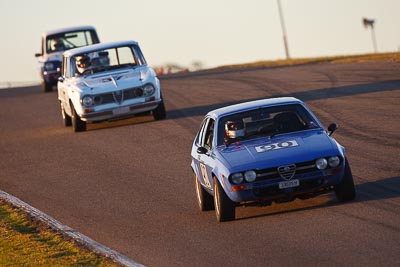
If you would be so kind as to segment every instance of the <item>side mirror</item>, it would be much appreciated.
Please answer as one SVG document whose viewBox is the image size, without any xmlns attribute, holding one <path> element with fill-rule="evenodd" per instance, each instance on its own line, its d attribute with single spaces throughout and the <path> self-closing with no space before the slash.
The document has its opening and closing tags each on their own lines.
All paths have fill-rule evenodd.
<svg viewBox="0 0 400 267">
<path fill-rule="evenodd" d="M 42 56 L 42 53 L 35 53 L 35 57 L 39 57 Z"/>
<path fill-rule="evenodd" d="M 61 75 L 58 79 L 59 82 L 64 82 L 65 78 L 62 76 Z"/>
<path fill-rule="evenodd" d="M 200 147 L 198 148 L 197 149 L 197 153 L 200 154 L 205 154 L 209 151 L 204 147 Z"/>
<path fill-rule="evenodd" d="M 330 124 L 328 128 L 329 136 L 331 136 L 338 128 L 337 124 L 333 123 L 331 124 Z"/>
</svg>

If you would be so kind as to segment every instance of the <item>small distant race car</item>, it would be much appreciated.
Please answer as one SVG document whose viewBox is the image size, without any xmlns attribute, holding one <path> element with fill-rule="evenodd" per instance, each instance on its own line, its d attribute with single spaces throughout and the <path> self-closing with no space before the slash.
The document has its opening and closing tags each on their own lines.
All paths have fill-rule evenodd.
<svg viewBox="0 0 400 267">
<path fill-rule="evenodd" d="M 121 119 L 151 112 L 156 120 L 160 120 L 166 118 L 166 113 L 159 80 L 156 76 L 155 71 L 148 66 L 137 41 L 123 41 L 118 42 L 97 44 L 69 50 L 63 53 L 62 73 L 58 83 L 58 99 L 60 103 L 61 112 L 65 126 L 73 126 L 74 132 L 85 131 L 87 123 Z"/>
<path fill-rule="evenodd" d="M 334 190 L 339 201 L 349 201 L 355 199 L 355 188 L 349 163 L 345 155 L 345 150 L 331 135 L 337 129 L 337 125 L 333 123 L 328 127 L 328 133 L 323 127 L 311 110 L 300 100 L 290 97 L 267 99 L 243 103 L 222 108 L 211 111 L 206 115 L 194 140 L 191 152 L 191 167 L 194 173 L 197 200 L 200 210 L 205 211 L 215 209 L 216 216 L 218 221 L 227 221 L 235 219 L 235 207 L 239 205 L 269 205 L 274 201 L 278 203 L 291 201 L 297 198 L 304 199 L 322 194 Z"/>
<path fill-rule="evenodd" d="M 95 28 L 91 26 L 80 26 L 78 27 L 72 27 L 59 29 L 46 32 L 42 34 L 41 53 L 36 53 L 35 56 L 39 58 L 41 82 L 43 91 L 45 92 L 49 92 L 53 90 L 53 86 L 57 85 L 57 82 L 60 75 L 62 56 L 63 52 L 69 49 L 85 46 L 93 44 L 99 43 L 99 39 Z"/>
</svg>

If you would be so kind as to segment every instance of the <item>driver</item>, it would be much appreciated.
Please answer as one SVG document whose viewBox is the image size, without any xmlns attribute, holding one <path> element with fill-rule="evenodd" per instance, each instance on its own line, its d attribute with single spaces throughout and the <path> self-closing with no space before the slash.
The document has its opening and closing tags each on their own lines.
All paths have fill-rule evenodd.
<svg viewBox="0 0 400 267">
<path fill-rule="evenodd" d="M 79 74 L 81 74 L 86 70 L 87 70 L 90 65 L 91 65 L 90 58 L 89 56 L 85 55 L 78 55 L 80 56 L 76 56 L 76 63 L 77 69 Z"/>
<path fill-rule="evenodd" d="M 60 39 L 53 39 L 55 40 L 51 40 L 51 47 L 52 51 L 62 51 L 66 50 L 66 48 L 63 41 Z"/>
<path fill-rule="evenodd" d="M 236 138 L 245 136 L 245 133 L 244 124 L 242 120 L 230 120 L 225 123 L 225 132 L 227 137 L 230 138 Z"/>
</svg>

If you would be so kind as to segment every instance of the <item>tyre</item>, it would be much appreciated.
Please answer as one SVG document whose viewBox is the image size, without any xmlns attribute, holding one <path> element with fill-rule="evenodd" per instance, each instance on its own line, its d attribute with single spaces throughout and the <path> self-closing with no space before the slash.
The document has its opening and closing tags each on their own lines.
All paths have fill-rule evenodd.
<svg viewBox="0 0 400 267">
<path fill-rule="evenodd" d="M 214 182 L 213 186 L 214 192 L 214 201 L 215 211 L 217 219 L 217 221 L 221 222 L 226 221 L 230 221 L 235 219 L 235 206 L 234 202 L 232 202 L 226 194 L 224 190 L 215 176 L 213 180 Z"/>
<path fill-rule="evenodd" d="M 207 211 L 212 210 L 214 209 L 214 205 L 213 198 L 202 186 L 198 179 L 198 178 L 196 174 L 194 175 L 196 192 L 197 202 L 199 207 L 201 211 Z"/>
<path fill-rule="evenodd" d="M 77 132 L 86 131 L 86 122 L 81 120 L 79 116 L 76 112 L 74 107 L 71 103 L 72 117 L 72 124 L 74 132 Z"/>
<path fill-rule="evenodd" d="M 72 120 L 70 116 L 65 113 L 64 105 L 60 102 L 61 110 L 61 116 L 62 114 L 63 122 L 64 126 L 71 126 L 72 124 Z"/>
<path fill-rule="evenodd" d="M 43 92 L 48 93 L 46 92 L 51 92 L 53 89 L 53 85 L 48 83 L 45 82 L 47 81 L 42 81 L 42 85 L 41 83 L 43 91 Z"/>
<path fill-rule="evenodd" d="M 354 200 L 355 196 L 355 188 L 352 174 L 350 166 L 347 160 L 347 158 L 345 158 L 345 170 L 344 175 L 341 181 L 335 188 L 335 193 L 338 200 L 338 201 L 343 202 Z"/>
<path fill-rule="evenodd" d="M 155 120 L 161 120 L 166 118 L 166 112 L 164 104 L 164 103 L 163 99 L 158 106 L 157 107 L 157 108 L 152 111 L 153 115 Z"/>
</svg>

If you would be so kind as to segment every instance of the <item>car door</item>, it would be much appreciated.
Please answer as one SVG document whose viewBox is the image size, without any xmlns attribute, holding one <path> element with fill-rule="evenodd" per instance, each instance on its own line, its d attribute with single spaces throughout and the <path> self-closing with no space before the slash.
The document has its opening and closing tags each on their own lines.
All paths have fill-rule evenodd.
<svg viewBox="0 0 400 267">
<path fill-rule="evenodd" d="M 72 71 L 71 70 L 70 57 L 66 56 L 63 56 L 63 58 L 61 70 L 61 75 L 59 80 L 57 84 L 58 93 L 58 97 L 67 115 L 72 116 L 72 111 L 70 106 L 68 89 L 70 88 L 71 84 L 71 75 Z"/>
<path fill-rule="evenodd" d="M 196 150 L 196 156 L 195 156 L 197 168 L 199 172 L 198 176 L 199 176 L 201 182 L 204 186 L 210 190 L 212 190 L 213 182 L 212 170 L 214 169 L 215 165 L 215 155 L 213 152 L 214 147 L 213 143 L 214 139 L 214 129 L 215 121 L 211 118 L 206 118 L 203 122 L 196 144 L 196 149 L 202 147 L 206 149 L 206 153 L 198 153 Z"/>
</svg>

